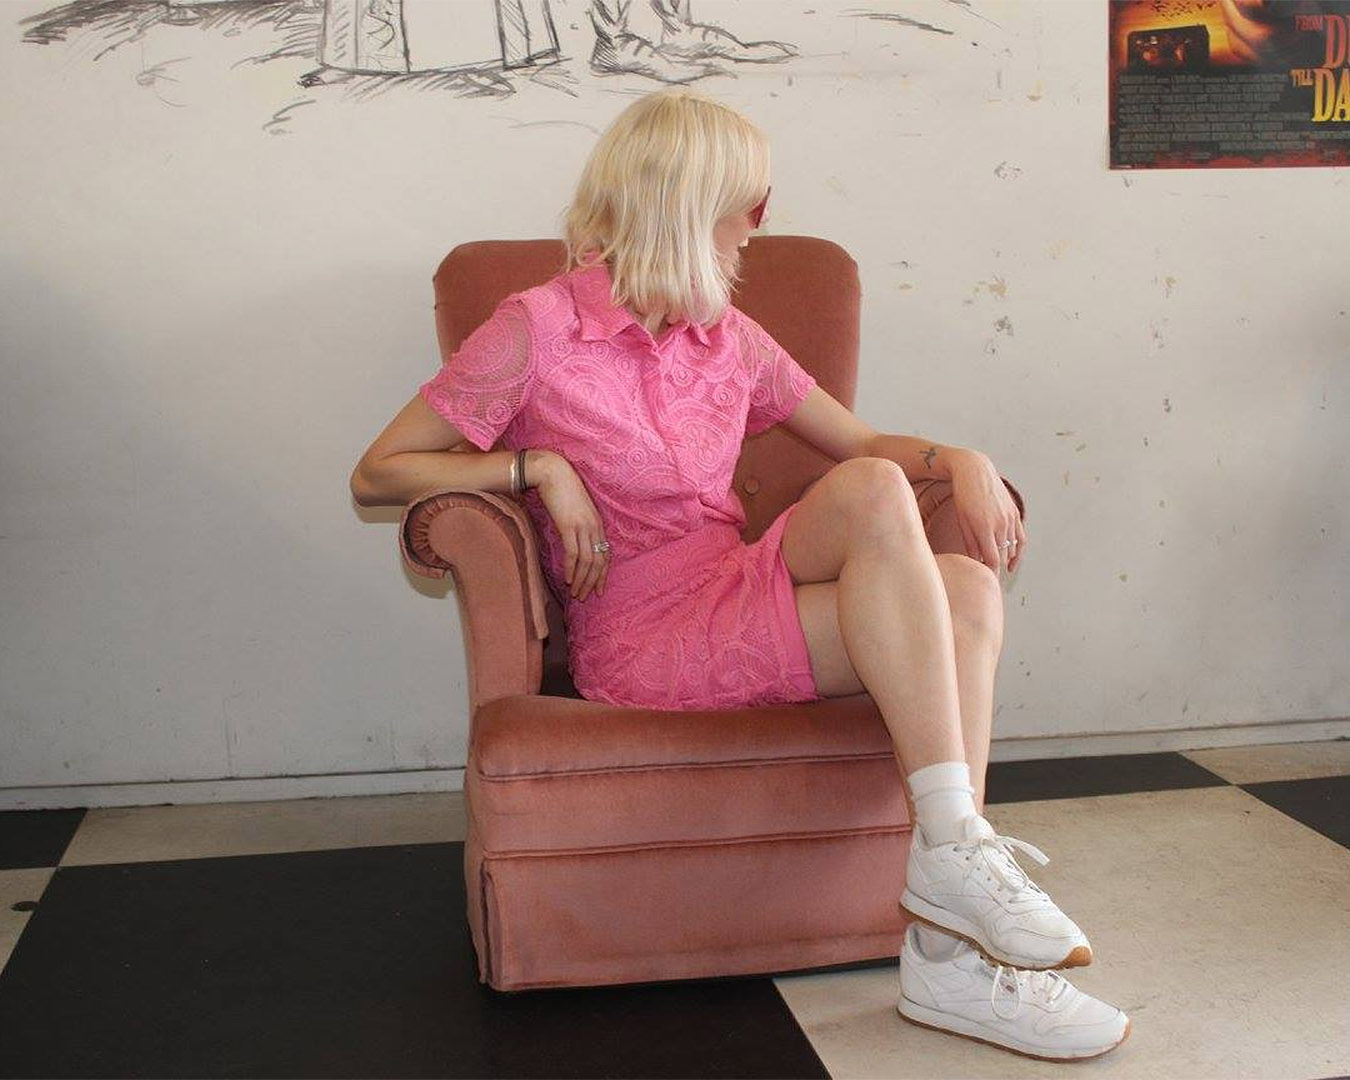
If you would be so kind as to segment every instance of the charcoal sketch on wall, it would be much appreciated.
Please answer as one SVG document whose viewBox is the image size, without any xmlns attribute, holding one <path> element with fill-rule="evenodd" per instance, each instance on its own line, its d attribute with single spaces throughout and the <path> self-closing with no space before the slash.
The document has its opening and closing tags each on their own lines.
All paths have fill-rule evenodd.
<svg viewBox="0 0 1350 1080">
<path fill-rule="evenodd" d="M 269 0 L 73 0 L 21 20 L 25 42 L 38 45 L 73 42 L 95 60 L 120 47 L 190 26 L 223 38 L 254 38 L 261 30 L 271 37 L 272 47 L 261 53 L 239 56 L 239 64 L 308 58 L 316 65 L 296 78 L 304 87 L 341 87 L 346 95 L 362 99 L 396 85 L 469 97 L 503 97 L 514 93 L 514 80 L 522 77 L 576 97 L 579 77 L 635 75 L 662 83 L 682 84 L 716 75 L 733 75 L 735 65 L 781 63 L 798 54 L 794 44 L 772 40 L 750 40 L 751 31 L 697 20 L 694 0 L 588 0 L 585 19 L 562 28 L 548 0 Z M 773 11 L 768 5 L 745 5 L 746 22 L 765 22 Z M 161 65 L 144 73 L 144 81 L 168 78 Z M 276 113 L 264 127 L 278 132 Z M 585 66 L 565 63 L 576 56 Z"/>
</svg>

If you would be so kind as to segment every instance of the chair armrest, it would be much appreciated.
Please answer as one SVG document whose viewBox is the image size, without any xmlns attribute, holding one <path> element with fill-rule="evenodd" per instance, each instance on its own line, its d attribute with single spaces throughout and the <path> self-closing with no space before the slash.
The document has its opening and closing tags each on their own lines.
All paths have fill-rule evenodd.
<svg viewBox="0 0 1350 1080">
<path fill-rule="evenodd" d="M 449 571 L 459 603 L 468 671 L 471 718 L 482 704 L 510 694 L 538 694 L 542 679 L 543 641 L 550 633 L 546 610 L 547 584 L 543 576 L 536 533 L 526 510 L 515 499 L 491 492 L 445 488 L 422 496 L 405 507 L 399 530 L 401 553 L 410 569 L 423 576 L 442 579 Z"/>
</svg>

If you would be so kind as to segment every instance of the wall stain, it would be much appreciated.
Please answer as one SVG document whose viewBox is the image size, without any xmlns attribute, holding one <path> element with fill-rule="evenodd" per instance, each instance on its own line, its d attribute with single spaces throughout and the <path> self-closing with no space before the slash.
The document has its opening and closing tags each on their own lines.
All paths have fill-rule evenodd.
<svg viewBox="0 0 1350 1080">
<path fill-rule="evenodd" d="M 1001 299 L 1005 299 L 1008 291 L 1008 286 L 1005 280 L 999 275 L 993 275 L 991 280 L 977 282 L 972 290 L 972 295 L 977 296 L 982 289 Z"/>
</svg>

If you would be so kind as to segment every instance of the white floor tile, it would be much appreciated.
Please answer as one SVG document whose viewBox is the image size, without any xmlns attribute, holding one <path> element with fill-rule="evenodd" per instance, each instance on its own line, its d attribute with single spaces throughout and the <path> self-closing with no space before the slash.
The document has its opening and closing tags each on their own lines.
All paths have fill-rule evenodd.
<svg viewBox="0 0 1350 1080">
<path fill-rule="evenodd" d="M 464 840 L 466 829 L 463 792 L 428 793 L 282 801 L 91 809 L 86 815 L 62 858 L 62 866 L 195 858 Z"/>
<path fill-rule="evenodd" d="M 1065 972 L 1075 985 L 1121 1007 L 1133 1018 L 1133 1031 L 1125 1043 L 1102 1057 L 1072 1064 L 1073 1076 L 1224 1080 L 1259 1077 L 1307 1080 L 1350 1072 L 1350 1009 L 1346 1009 L 1346 958 L 1350 953 L 1350 851 L 1240 790 L 1226 787 L 994 805 L 987 815 L 999 831 L 1038 845 L 1052 860 L 1046 868 L 1023 862 L 1034 877 L 1087 932 L 1096 952 L 1093 965 Z M 779 978 L 777 985 L 833 1077 L 917 1078 L 1061 1076 L 1063 1067 L 906 1024 L 895 1011 L 899 968 Z"/>
</svg>

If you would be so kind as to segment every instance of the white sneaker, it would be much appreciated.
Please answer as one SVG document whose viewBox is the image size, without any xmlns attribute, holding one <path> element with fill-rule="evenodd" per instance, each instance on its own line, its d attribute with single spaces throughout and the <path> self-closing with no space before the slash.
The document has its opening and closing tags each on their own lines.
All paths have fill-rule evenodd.
<svg viewBox="0 0 1350 1080">
<path fill-rule="evenodd" d="M 916 1024 L 998 1046 L 1026 1056 L 1058 1061 L 1099 1056 L 1121 1043 L 1130 1033 L 1131 1021 L 1124 1012 L 1075 988 L 1068 980 L 1054 971 L 1029 971 L 992 964 L 962 941 L 951 960 L 931 960 L 920 951 L 915 924 L 909 925 L 900 957 L 901 994 L 897 1007 L 901 1016 Z"/>
<path fill-rule="evenodd" d="M 963 938 L 998 963 L 1031 970 L 1087 965 L 1093 954 L 1087 937 L 1021 869 L 1012 856 L 1012 847 L 1022 848 L 1043 865 L 1049 859 L 1036 847 L 1012 837 L 998 835 L 984 816 L 976 815 L 964 819 L 962 841 L 929 845 L 918 824 L 914 826 L 900 908 L 921 920 Z"/>
</svg>

